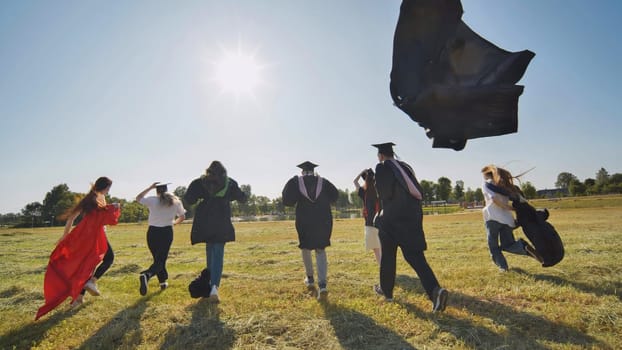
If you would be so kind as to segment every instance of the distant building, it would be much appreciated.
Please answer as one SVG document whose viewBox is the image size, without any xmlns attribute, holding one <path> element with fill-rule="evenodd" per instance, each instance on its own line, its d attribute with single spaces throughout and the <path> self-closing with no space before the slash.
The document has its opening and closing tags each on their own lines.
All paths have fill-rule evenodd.
<svg viewBox="0 0 622 350">
<path fill-rule="evenodd" d="M 553 198 L 566 196 L 570 195 L 567 188 L 557 188 L 555 189 L 548 189 L 538 190 L 536 191 L 538 199 L 539 198 Z"/>
</svg>

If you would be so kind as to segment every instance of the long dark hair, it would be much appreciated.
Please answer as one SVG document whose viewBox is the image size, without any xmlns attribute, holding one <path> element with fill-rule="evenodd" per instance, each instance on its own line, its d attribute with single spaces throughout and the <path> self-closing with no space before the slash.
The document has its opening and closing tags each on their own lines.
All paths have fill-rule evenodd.
<svg viewBox="0 0 622 350">
<path fill-rule="evenodd" d="M 365 182 L 364 189 L 365 187 L 365 200 L 368 201 L 376 201 L 377 199 L 377 194 L 375 186 L 375 177 L 374 173 L 372 169 L 368 169 L 363 173 L 362 177 Z"/>
<path fill-rule="evenodd" d="M 90 191 L 78 202 L 78 204 L 68 210 L 59 217 L 59 219 L 63 220 L 78 213 L 86 214 L 98 208 L 102 208 L 106 206 L 105 197 L 103 200 L 99 200 L 98 197 L 99 192 L 103 191 L 108 188 L 112 185 L 112 180 L 106 177 L 99 177 L 96 181 L 91 187 Z"/>
<path fill-rule="evenodd" d="M 223 189 L 225 185 L 227 177 L 227 172 L 225 168 L 220 161 L 213 161 L 210 165 L 206 170 L 206 174 L 203 178 L 203 183 L 208 192 L 213 195 Z"/>
</svg>

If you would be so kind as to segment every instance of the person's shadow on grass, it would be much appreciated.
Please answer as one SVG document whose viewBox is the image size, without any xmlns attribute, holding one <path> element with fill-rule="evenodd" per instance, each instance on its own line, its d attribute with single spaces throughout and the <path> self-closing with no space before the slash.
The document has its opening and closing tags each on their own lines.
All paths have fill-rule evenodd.
<svg viewBox="0 0 622 350">
<path fill-rule="evenodd" d="M 32 316 L 33 322 L 28 323 L 20 328 L 9 332 L 0 337 L 0 349 L 27 349 L 39 345 L 41 341 L 45 339 L 49 330 L 59 323 L 75 314 L 76 310 L 66 308 L 63 310 L 59 310 L 50 315 L 46 315 L 37 321 L 34 321 L 34 313 Z M 14 286 L 6 290 L 0 292 L 0 298 L 14 298 L 12 303 L 17 304 L 25 303 L 31 300 L 40 300 L 44 298 L 41 293 L 33 293 L 34 295 L 24 295 L 25 291 L 21 288 Z"/>
<path fill-rule="evenodd" d="M 447 313 L 432 314 L 428 311 L 423 311 L 413 304 L 403 303 L 404 307 L 417 318 L 426 319 L 434 318 L 439 325 L 439 330 L 452 333 L 457 338 L 462 340 L 468 346 L 476 348 L 495 348 L 508 347 L 530 349 L 549 349 L 541 343 L 547 342 L 586 347 L 606 348 L 605 344 L 573 327 L 552 321 L 537 315 L 519 311 L 500 302 L 478 298 L 450 290 L 447 308 L 467 309 L 471 313 L 492 321 L 495 328 L 500 330 L 496 332 L 483 325 L 474 324 L 471 320 L 454 317 Z M 412 293 L 424 293 L 422 288 L 418 288 Z"/>
<path fill-rule="evenodd" d="M 534 274 L 520 268 L 512 268 L 512 270 L 518 273 L 532 277 L 537 281 L 546 281 L 559 286 L 568 285 L 586 293 L 591 293 L 600 296 L 604 296 L 611 295 L 616 297 L 622 301 L 622 293 L 618 293 L 622 288 L 622 281 L 613 281 L 612 286 L 608 288 L 600 284 L 587 284 L 565 279 L 560 277 L 543 274 Z"/>
<path fill-rule="evenodd" d="M 197 303 L 187 307 L 186 310 L 191 311 L 192 313 L 190 324 L 186 325 L 177 325 L 170 329 L 165 337 L 165 341 L 161 344 L 160 349 L 220 349 L 224 350 L 232 348 L 236 340 L 235 331 L 227 326 L 220 319 L 220 311 L 217 304 L 209 302 L 208 298 L 200 298 Z"/>
<path fill-rule="evenodd" d="M 320 301 L 325 315 L 329 320 L 337 338 L 342 348 L 350 350 L 373 349 L 388 349 L 415 350 L 417 349 L 407 342 L 399 335 L 390 329 L 377 324 L 373 319 L 363 314 L 353 310 L 344 308 L 335 304 L 331 304 L 327 299 Z"/>
<path fill-rule="evenodd" d="M 135 348 L 143 342 L 143 331 L 141 325 L 141 318 L 147 307 L 147 302 L 156 295 L 160 294 L 161 290 L 141 298 L 131 305 L 116 314 L 92 336 L 80 345 L 79 349 L 85 349 L 104 348 L 108 349 L 127 348 Z"/>
</svg>

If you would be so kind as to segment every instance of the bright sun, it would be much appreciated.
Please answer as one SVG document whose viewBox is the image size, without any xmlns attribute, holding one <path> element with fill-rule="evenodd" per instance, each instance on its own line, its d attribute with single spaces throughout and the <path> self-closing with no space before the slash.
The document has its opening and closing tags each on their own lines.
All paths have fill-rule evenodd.
<svg viewBox="0 0 622 350">
<path fill-rule="evenodd" d="M 263 66 L 255 60 L 254 55 L 242 52 L 238 50 L 235 52 L 224 51 L 220 60 L 214 63 L 214 72 L 213 78 L 220 86 L 223 93 L 230 93 L 238 97 L 242 95 L 248 95 L 253 96 L 256 89 L 262 82 L 262 74 Z"/>
</svg>

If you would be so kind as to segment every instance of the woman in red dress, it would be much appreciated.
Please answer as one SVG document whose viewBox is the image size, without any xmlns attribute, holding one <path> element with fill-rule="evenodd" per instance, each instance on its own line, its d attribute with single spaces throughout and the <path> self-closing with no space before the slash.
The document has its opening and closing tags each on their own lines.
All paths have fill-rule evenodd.
<svg viewBox="0 0 622 350">
<path fill-rule="evenodd" d="M 114 258 L 114 254 L 106 238 L 105 225 L 115 225 L 120 215 L 120 207 L 118 203 L 107 205 L 105 198 L 113 182 L 108 177 L 99 177 L 89 192 L 77 205 L 66 212 L 63 216 L 67 221 L 63 235 L 57 244 L 50 257 L 44 280 L 44 290 L 45 304 L 38 310 L 35 320 L 47 313 L 63 302 L 68 297 L 72 298 L 72 306 L 77 306 L 82 303 L 85 290 L 94 295 L 100 295 L 95 283 L 111 265 Z M 74 220 L 82 214 L 81 221 L 72 229 Z M 95 270 L 100 261 L 100 266 Z"/>
</svg>

